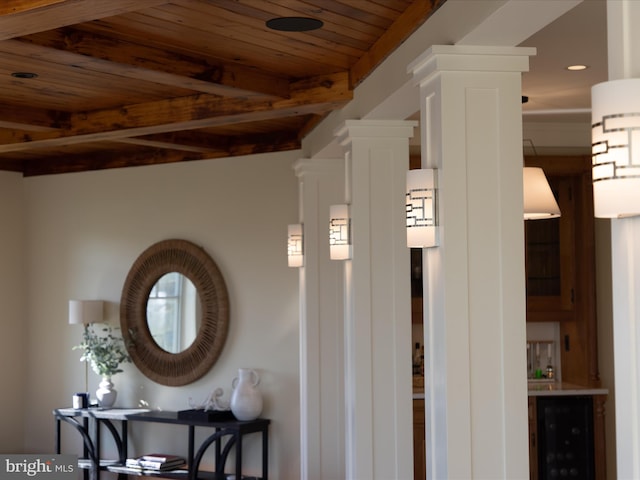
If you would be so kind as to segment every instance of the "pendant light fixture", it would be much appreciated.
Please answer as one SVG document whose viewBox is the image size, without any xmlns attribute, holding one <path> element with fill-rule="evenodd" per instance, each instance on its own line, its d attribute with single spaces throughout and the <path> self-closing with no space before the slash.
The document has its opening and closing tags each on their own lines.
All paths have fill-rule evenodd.
<svg viewBox="0 0 640 480">
<path fill-rule="evenodd" d="M 558 205 L 542 168 L 538 167 L 523 167 L 523 194 L 524 220 L 533 220 L 546 219 L 560 217 L 561 213 Z M 528 103 L 530 97 L 522 95 L 521 100 L 522 104 Z M 538 155 L 532 141 L 531 146 L 535 155 Z"/>
<path fill-rule="evenodd" d="M 542 168 L 536 167 L 523 167 L 523 188 L 524 220 L 530 220 L 545 219 L 559 217 L 561 214 L 559 207 Z"/>
</svg>

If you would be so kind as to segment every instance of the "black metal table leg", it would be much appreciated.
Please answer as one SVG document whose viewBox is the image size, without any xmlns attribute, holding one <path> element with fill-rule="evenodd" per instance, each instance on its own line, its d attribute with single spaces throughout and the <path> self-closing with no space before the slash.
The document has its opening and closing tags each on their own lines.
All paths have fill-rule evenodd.
<svg viewBox="0 0 640 480">
<path fill-rule="evenodd" d="M 268 430 L 265 428 L 262 432 L 262 467 L 263 465 L 262 472 L 262 480 L 268 480 Z"/>
<path fill-rule="evenodd" d="M 240 433 L 236 433 L 233 437 L 237 438 L 236 443 L 236 478 L 242 479 L 242 436 Z"/>
</svg>

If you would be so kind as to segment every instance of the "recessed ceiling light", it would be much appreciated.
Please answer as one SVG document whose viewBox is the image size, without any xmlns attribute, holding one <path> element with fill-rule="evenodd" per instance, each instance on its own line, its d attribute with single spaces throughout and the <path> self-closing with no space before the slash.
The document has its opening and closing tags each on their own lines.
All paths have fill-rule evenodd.
<svg viewBox="0 0 640 480">
<path fill-rule="evenodd" d="M 266 26 L 271 29 L 280 31 L 299 32 L 309 31 L 321 28 L 323 26 L 323 22 L 317 19 L 305 17 L 280 17 L 271 19 L 266 22 Z"/>
<path fill-rule="evenodd" d="M 574 65 L 570 65 L 566 67 L 567 70 L 574 71 L 579 71 L 587 69 L 589 67 L 586 65 L 581 64 L 578 64 Z"/>
<path fill-rule="evenodd" d="M 31 79 L 36 78 L 39 76 L 35 73 L 29 72 L 15 72 L 11 73 L 11 76 L 15 78 L 26 79 Z"/>
</svg>

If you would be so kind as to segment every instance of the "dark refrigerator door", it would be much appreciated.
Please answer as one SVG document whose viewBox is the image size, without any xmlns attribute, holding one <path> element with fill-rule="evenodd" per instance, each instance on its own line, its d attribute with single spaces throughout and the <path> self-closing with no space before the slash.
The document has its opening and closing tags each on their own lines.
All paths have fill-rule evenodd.
<svg viewBox="0 0 640 480">
<path fill-rule="evenodd" d="M 587 480 L 594 479 L 593 422 L 593 398 L 588 396 L 552 396 L 537 398 L 538 455 L 539 475 L 540 480 L 549 480 L 572 479 Z"/>
</svg>

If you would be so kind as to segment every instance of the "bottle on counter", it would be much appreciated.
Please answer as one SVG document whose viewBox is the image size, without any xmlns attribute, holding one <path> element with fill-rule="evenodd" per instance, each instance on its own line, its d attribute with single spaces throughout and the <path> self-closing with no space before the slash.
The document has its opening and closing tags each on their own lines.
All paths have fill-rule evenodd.
<svg viewBox="0 0 640 480">
<path fill-rule="evenodd" d="M 546 370 L 546 378 L 549 379 L 553 379 L 554 377 L 554 370 L 552 365 L 547 365 Z"/>
<path fill-rule="evenodd" d="M 417 342 L 415 344 L 415 348 L 413 358 L 413 375 L 419 375 L 420 373 L 420 344 L 421 343 Z"/>
</svg>

